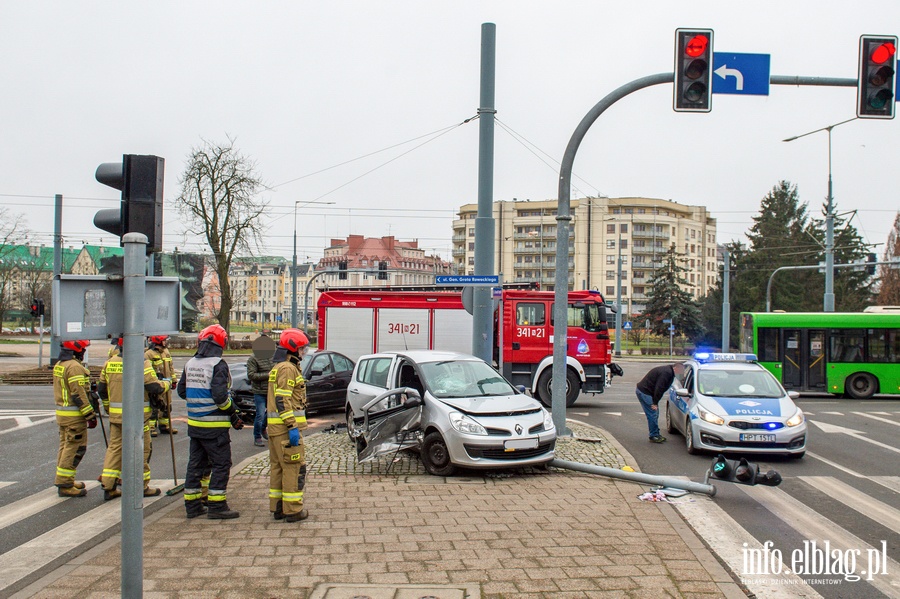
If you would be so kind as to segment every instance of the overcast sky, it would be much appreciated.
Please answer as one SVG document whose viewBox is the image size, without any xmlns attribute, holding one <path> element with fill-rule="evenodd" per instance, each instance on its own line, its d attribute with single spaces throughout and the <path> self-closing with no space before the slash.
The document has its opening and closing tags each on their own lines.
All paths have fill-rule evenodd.
<svg viewBox="0 0 900 599">
<path fill-rule="evenodd" d="M 270 187 L 261 196 L 268 203 L 266 253 L 291 257 L 295 200 L 311 203 L 298 209 L 299 260 L 320 258 L 328 240 L 353 234 L 418 239 L 421 246 L 450 257 L 451 222 L 460 205 L 477 202 L 478 120 L 465 123 L 479 108 L 481 24 L 496 23 L 495 200 L 557 198 L 558 162 L 576 126 L 593 106 L 616 88 L 640 77 L 672 71 L 676 27 L 714 28 L 716 52 L 771 54 L 771 75 L 856 78 L 860 34 L 900 34 L 900 2 L 881 2 L 878 9 L 845 0 L 758 0 L 746 2 L 646 0 L 642 2 L 495 0 L 260 2 L 155 2 L 5 1 L 0 9 L 0 204 L 26 215 L 36 243 L 52 244 L 54 194 L 63 194 L 65 245 L 118 242 L 90 222 L 97 209 L 114 207 L 118 193 L 94 181 L 94 171 L 99 163 L 120 161 L 122 153 L 153 154 L 166 158 L 166 200 L 174 200 L 187 155 L 204 139 L 219 143 L 231 136 Z M 742 238 L 766 193 L 782 178 L 798 185 L 801 198 L 817 216 L 827 194 L 828 136 L 824 131 L 786 144 L 783 139 L 855 117 L 856 88 L 772 86 L 768 96 L 714 95 L 711 114 L 674 113 L 671 83 L 633 93 L 606 111 L 590 129 L 576 156 L 572 197 L 604 195 L 659 198 L 708 207 L 718 220 L 718 243 Z M 834 196 L 838 212 L 857 211 L 852 223 L 880 255 L 900 203 L 897 169 L 900 141 L 900 119 L 853 121 L 832 130 Z M 199 238 L 186 239 L 172 201 L 165 210 L 165 249 L 195 251 L 204 247 Z"/>
</svg>

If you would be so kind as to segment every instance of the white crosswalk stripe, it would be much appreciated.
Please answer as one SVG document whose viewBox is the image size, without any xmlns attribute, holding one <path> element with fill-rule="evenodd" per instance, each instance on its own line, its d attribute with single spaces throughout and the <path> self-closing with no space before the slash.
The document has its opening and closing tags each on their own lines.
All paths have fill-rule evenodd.
<svg viewBox="0 0 900 599">
<path fill-rule="evenodd" d="M 55 410 L 34 410 L 9 409 L 5 410 L 0 410 L 0 422 L 7 421 L 14 421 L 15 425 L 0 431 L 0 435 L 45 423 L 55 421 Z"/>
<path fill-rule="evenodd" d="M 877 500 L 855 488 L 835 478 L 828 476 L 800 476 L 799 479 L 837 500 L 852 509 L 867 517 L 872 519 L 893 530 L 900 530 L 900 511 Z"/>
<path fill-rule="evenodd" d="M 120 524 L 122 506 L 119 500 L 107 502 L 7 552 L 0 556 L 0 595 L 3 595 L 3 590 L 49 564 L 66 553 L 75 549 L 86 539 L 92 538 L 97 535 L 99 526 L 107 528 Z M 143 505 L 147 506 L 165 496 L 164 492 L 172 488 L 174 483 L 170 480 L 152 480 L 150 486 L 159 487 L 163 492 L 160 496 L 143 498 Z M 79 501 L 76 499 L 64 499 L 64 501 Z"/>
<path fill-rule="evenodd" d="M 55 486 L 0 508 L 0 530 L 8 526 L 31 516 L 60 503 L 67 501 L 71 498 L 59 497 L 57 489 Z M 85 487 L 88 491 L 99 486 L 98 481 L 85 481 Z"/>
<path fill-rule="evenodd" d="M 869 479 L 899 494 L 900 494 L 900 476 L 873 476 Z"/>
<path fill-rule="evenodd" d="M 882 418 L 874 415 L 870 413 L 858 412 L 853 412 L 853 414 L 870 418 L 881 422 L 895 425 L 900 427 L 900 421 L 891 420 L 886 418 Z"/>
</svg>

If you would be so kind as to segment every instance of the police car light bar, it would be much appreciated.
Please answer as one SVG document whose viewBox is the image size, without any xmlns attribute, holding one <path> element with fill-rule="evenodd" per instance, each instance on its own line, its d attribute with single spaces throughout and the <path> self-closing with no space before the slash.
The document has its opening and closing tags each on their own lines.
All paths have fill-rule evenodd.
<svg viewBox="0 0 900 599">
<path fill-rule="evenodd" d="M 754 354 L 742 353 L 722 353 L 698 352 L 693 355 L 694 360 L 704 363 L 709 362 L 756 362 L 758 357 Z"/>
</svg>

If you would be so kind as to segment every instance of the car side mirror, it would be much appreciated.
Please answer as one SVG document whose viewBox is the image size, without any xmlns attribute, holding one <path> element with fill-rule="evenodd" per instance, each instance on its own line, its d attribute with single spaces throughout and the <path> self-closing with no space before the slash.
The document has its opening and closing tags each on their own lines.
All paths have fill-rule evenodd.
<svg viewBox="0 0 900 599">
<path fill-rule="evenodd" d="M 408 394 L 406 402 L 403 404 L 405 408 L 416 408 L 422 406 L 424 403 L 423 399 L 416 393 L 414 394 Z"/>
<path fill-rule="evenodd" d="M 684 398 L 690 398 L 692 393 L 688 390 L 684 388 L 680 388 L 675 391 L 676 396 Z"/>
<path fill-rule="evenodd" d="M 795 400 L 800 398 L 800 393 L 796 391 L 788 391 L 787 394 L 792 400 Z"/>
</svg>

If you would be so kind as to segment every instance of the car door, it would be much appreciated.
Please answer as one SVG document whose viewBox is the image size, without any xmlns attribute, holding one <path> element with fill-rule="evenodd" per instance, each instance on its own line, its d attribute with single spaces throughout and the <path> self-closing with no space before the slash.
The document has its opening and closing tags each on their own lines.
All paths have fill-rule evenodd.
<svg viewBox="0 0 900 599">
<path fill-rule="evenodd" d="M 306 369 L 304 376 L 307 382 L 307 393 L 308 409 L 312 411 L 325 409 L 334 405 L 340 394 L 335 381 L 335 370 L 330 353 L 316 353 L 312 357 Z"/>
<path fill-rule="evenodd" d="M 695 377 L 695 371 L 691 364 L 684 364 L 683 382 L 676 376 L 668 392 L 669 404 L 666 409 L 671 410 L 670 419 L 673 426 L 684 434 L 685 423 L 690 409 L 690 397 L 686 398 L 677 394 L 678 389 L 685 389 L 693 396 Z"/>
<path fill-rule="evenodd" d="M 388 379 L 395 356 L 375 354 L 361 357 L 355 367 L 347 389 L 346 398 L 347 408 L 352 411 L 354 418 L 362 418 L 362 406 L 375 397 L 385 392 L 388 388 Z"/>
<path fill-rule="evenodd" d="M 421 422 L 424 402 L 417 391 L 404 387 L 388 390 L 372 399 L 362 406 L 362 422 L 356 438 L 358 462 L 363 463 L 384 455 L 398 452 L 404 449 L 417 447 L 419 443 L 418 430 Z"/>
</svg>

